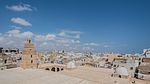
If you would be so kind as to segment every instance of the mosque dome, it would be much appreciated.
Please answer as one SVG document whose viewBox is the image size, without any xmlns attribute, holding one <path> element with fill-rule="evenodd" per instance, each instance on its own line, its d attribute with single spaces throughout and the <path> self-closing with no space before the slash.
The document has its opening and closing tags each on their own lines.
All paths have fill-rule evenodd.
<svg viewBox="0 0 150 84">
<path fill-rule="evenodd" d="M 71 61 L 67 63 L 67 68 L 76 68 L 75 62 L 73 61 Z"/>
<path fill-rule="evenodd" d="M 128 70 L 124 67 L 119 67 L 117 68 L 116 69 L 116 73 L 120 75 L 123 75 L 128 76 L 129 75 Z"/>
</svg>

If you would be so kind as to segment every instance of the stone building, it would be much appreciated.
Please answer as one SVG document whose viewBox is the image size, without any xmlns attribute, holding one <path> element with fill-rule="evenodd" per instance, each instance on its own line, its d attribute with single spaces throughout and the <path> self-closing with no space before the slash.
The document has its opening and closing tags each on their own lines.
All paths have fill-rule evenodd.
<svg viewBox="0 0 150 84">
<path fill-rule="evenodd" d="M 55 51 L 51 51 L 50 54 L 51 63 L 55 63 L 55 61 L 57 57 L 58 53 Z"/>
<path fill-rule="evenodd" d="M 0 48 L 0 70 L 8 69 L 13 68 L 17 68 L 15 67 L 19 66 L 19 63 L 21 59 L 19 59 L 20 54 L 19 53 L 19 49 L 15 48 Z"/>
<path fill-rule="evenodd" d="M 1 49 L 0 52 L 4 53 L 5 54 L 19 54 L 19 49 L 17 48 L 3 48 L 1 52 Z"/>
<path fill-rule="evenodd" d="M 143 52 L 144 56 L 148 58 L 150 58 L 150 49 L 144 49 Z"/>
<path fill-rule="evenodd" d="M 21 66 L 23 69 L 30 68 L 37 68 L 38 66 L 38 60 L 37 62 L 38 59 L 37 52 L 36 52 L 34 44 L 33 44 L 31 39 L 27 38 L 29 39 L 26 39 L 24 47 L 22 54 L 22 62 Z"/>
<path fill-rule="evenodd" d="M 144 58 L 143 57 L 142 62 L 139 66 L 136 72 L 137 73 L 139 74 L 137 76 L 139 79 L 150 80 L 150 58 Z"/>
</svg>

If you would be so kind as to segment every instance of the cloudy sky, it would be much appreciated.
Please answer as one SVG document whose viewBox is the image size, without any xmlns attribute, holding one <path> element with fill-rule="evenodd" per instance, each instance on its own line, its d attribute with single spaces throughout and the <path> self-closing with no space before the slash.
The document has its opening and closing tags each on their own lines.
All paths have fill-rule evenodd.
<svg viewBox="0 0 150 84">
<path fill-rule="evenodd" d="M 37 50 L 42 50 L 44 51 L 54 49 L 60 50 L 62 49 L 66 50 L 81 51 L 85 51 L 108 52 L 118 52 L 123 53 L 142 52 L 142 49 L 150 47 L 150 38 L 149 40 L 150 34 L 150 0 L 0 0 L 0 47 L 16 47 L 22 49 L 23 47 L 24 41 L 26 37 L 31 36 L 34 43 L 35 43 Z"/>
</svg>

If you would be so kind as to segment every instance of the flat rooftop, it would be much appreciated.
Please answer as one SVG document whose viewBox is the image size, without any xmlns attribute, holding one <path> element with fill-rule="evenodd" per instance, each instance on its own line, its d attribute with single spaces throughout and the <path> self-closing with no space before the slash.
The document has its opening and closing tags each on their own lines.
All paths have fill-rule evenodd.
<svg viewBox="0 0 150 84">
<path fill-rule="evenodd" d="M 129 84 L 129 79 L 117 78 L 111 77 L 110 74 L 114 71 L 110 69 L 104 69 L 98 68 L 100 69 L 89 67 L 78 67 L 77 69 L 71 70 L 65 70 L 60 72 L 56 72 L 48 71 L 40 69 L 27 69 L 23 70 L 22 68 L 17 68 L 9 69 L 1 71 L 0 72 L 0 84 Z M 150 84 L 149 82 L 145 83 L 147 82 L 140 80 L 136 80 L 136 83 L 134 84 Z M 115 81 L 117 82 L 114 82 Z"/>
</svg>

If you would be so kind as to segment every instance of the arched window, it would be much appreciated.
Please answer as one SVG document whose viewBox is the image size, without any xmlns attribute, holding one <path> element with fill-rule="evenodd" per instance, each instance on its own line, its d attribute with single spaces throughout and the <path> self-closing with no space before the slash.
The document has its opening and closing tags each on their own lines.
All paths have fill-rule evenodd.
<svg viewBox="0 0 150 84">
<path fill-rule="evenodd" d="M 64 68 L 61 68 L 61 72 L 63 69 Z"/>
<path fill-rule="evenodd" d="M 55 67 L 54 67 L 50 70 L 53 71 L 55 72 Z"/>
<path fill-rule="evenodd" d="M 57 68 L 57 73 L 59 70 L 59 68 Z"/>
<path fill-rule="evenodd" d="M 29 40 L 29 43 L 31 43 L 31 40 Z"/>
<path fill-rule="evenodd" d="M 51 70 L 48 68 L 44 69 L 47 70 Z"/>
</svg>

